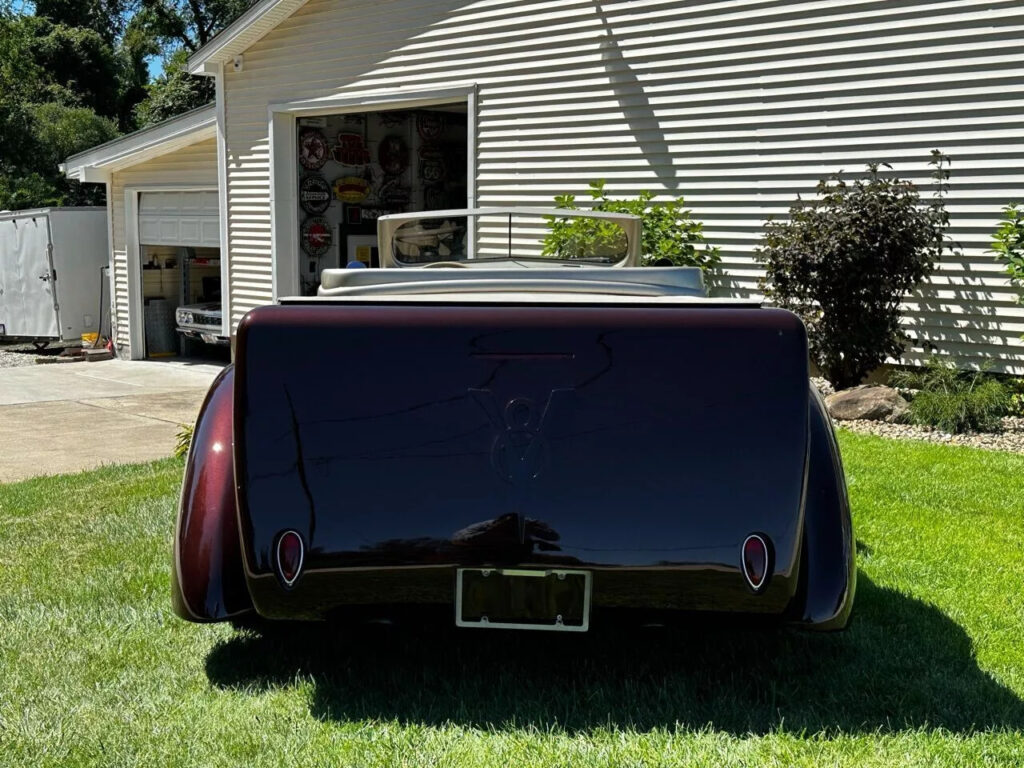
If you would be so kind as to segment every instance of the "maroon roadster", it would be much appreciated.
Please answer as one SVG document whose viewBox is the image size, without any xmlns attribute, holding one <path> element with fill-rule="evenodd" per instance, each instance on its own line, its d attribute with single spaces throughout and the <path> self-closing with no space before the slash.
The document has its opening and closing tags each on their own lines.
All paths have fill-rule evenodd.
<svg viewBox="0 0 1024 768">
<path fill-rule="evenodd" d="M 200 413 L 186 468 L 174 549 L 173 601 L 177 614 L 192 621 L 220 621 L 251 614 L 270 619 L 383 620 L 432 612 L 461 627 L 584 631 L 617 622 L 662 623 L 698 615 L 738 615 L 818 629 L 841 629 L 849 620 L 855 584 L 854 547 L 843 471 L 830 420 L 809 381 L 806 332 L 794 314 L 750 301 L 708 299 L 697 268 L 638 268 L 639 220 L 625 215 L 483 209 L 382 217 L 379 224 L 380 268 L 326 270 L 317 297 L 289 299 L 249 312 L 238 327 L 236 362 L 215 381 Z"/>
</svg>

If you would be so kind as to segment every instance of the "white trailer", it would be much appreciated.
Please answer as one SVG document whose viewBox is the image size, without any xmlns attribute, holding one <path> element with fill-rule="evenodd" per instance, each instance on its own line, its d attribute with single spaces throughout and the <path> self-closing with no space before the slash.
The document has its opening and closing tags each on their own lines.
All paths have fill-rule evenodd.
<svg viewBox="0 0 1024 768">
<path fill-rule="evenodd" d="M 100 271 L 109 263 L 106 210 L 98 208 L 52 208 L 0 213 L 0 335 L 38 340 L 74 341 L 81 338 L 81 333 L 97 331 L 101 309 L 101 285 L 108 277 Z"/>
</svg>

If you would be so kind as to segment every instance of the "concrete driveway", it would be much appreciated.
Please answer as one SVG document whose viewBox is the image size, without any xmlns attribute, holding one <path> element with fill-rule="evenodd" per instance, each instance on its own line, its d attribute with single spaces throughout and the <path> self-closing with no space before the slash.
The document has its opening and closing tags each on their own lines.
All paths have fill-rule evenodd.
<svg viewBox="0 0 1024 768">
<path fill-rule="evenodd" d="M 209 385 L 223 366 L 210 362 L 113 360 L 93 363 L 56 364 L 0 369 L 0 484 L 36 476 L 80 471 L 110 464 L 146 461 L 171 455 L 180 423 L 193 423 Z"/>
</svg>

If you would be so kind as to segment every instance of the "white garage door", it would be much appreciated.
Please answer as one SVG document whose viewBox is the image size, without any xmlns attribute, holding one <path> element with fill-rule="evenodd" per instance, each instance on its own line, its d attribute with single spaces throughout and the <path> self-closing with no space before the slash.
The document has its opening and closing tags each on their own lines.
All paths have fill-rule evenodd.
<svg viewBox="0 0 1024 768">
<path fill-rule="evenodd" d="M 214 191 L 190 191 L 186 192 L 145 192 L 140 194 L 139 209 L 139 221 L 140 245 L 196 246 L 220 247 L 218 194 Z"/>
</svg>

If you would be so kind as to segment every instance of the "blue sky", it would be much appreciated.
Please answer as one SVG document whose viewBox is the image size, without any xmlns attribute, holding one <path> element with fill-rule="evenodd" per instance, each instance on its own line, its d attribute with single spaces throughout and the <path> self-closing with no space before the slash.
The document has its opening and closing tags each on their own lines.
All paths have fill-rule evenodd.
<svg viewBox="0 0 1024 768">
<path fill-rule="evenodd" d="M 148 66 L 150 79 L 152 80 L 161 75 L 164 71 L 163 60 L 162 56 L 150 56 L 152 57 L 147 57 L 146 62 Z"/>
</svg>

